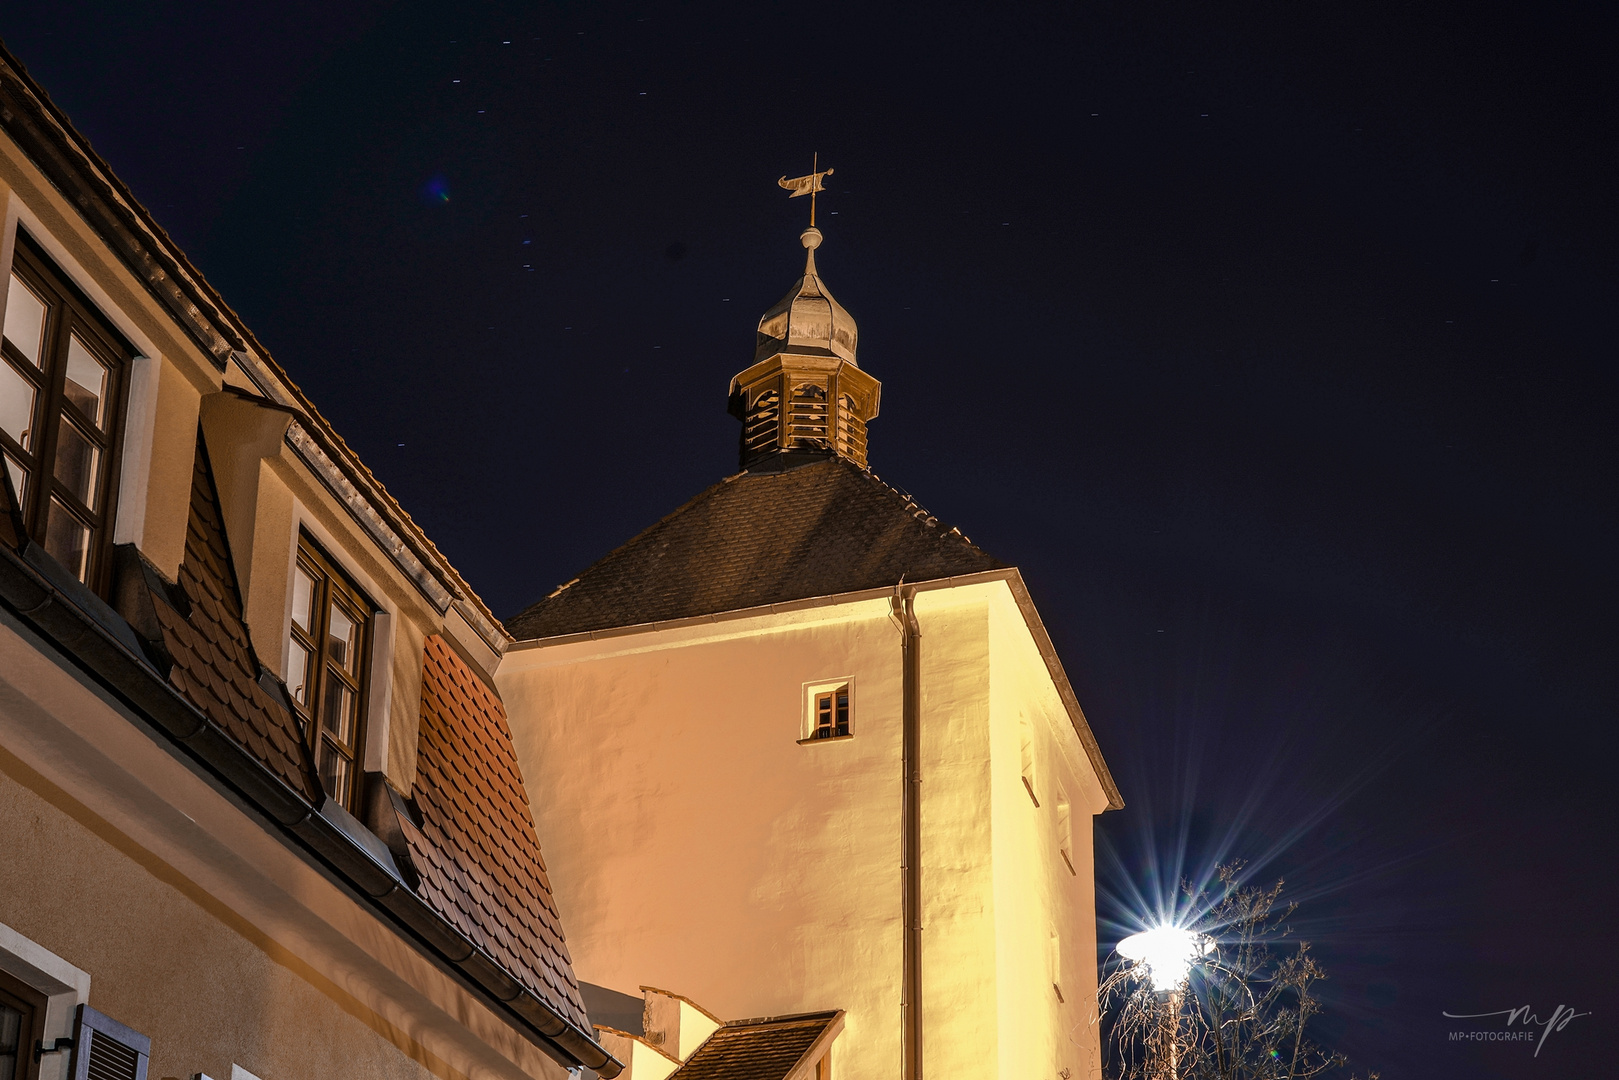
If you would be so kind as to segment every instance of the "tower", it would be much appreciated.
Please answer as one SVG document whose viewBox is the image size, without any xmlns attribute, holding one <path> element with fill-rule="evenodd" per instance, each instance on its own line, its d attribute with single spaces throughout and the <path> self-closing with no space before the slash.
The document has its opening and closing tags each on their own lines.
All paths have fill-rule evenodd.
<svg viewBox="0 0 1619 1080">
<path fill-rule="evenodd" d="M 841 456 L 864 468 L 867 464 L 867 423 L 878 414 L 881 384 L 856 364 L 858 331 L 855 321 L 823 285 L 816 268 L 815 252 L 822 242 L 822 233 L 812 225 L 800 237 L 807 254 L 804 273 L 781 300 L 767 311 L 758 324 L 754 362 L 731 381 L 729 410 L 741 421 L 740 464 L 743 469 L 757 471 L 783 468 L 825 456 Z"/>
<path fill-rule="evenodd" d="M 753 361 L 730 382 L 730 412 L 742 421 L 741 472 L 720 480 L 504 623 L 514 638 L 497 673 L 579 977 L 622 1001 L 637 987 L 669 987 L 727 1016 L 847 1015 L 830 1060 L 838 1080 L 1100 1075 L 1090 817 L 1123 804 L 1019 571 L 982 550 L 867 469 L 866 425 L 878 412 L 880 383 L 856 364 L 857 325 L 822 284 L 815 262 L 822 236 L 811 221 L 803 276 L 759 321 Z M 777 183 L 812 199 L 827 171 Z"/>
</svg>

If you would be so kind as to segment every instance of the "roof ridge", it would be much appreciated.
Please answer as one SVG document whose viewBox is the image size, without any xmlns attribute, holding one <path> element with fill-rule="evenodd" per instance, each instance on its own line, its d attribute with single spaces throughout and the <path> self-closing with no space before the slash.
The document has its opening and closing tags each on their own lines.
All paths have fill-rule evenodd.
<svg viewBox="0 0 1619 1080">
<path fill-rule="evenodd" d="M 805 1024 L 825 1021 L 835 1017 L 840 1010 L 830 1009 L 802 1013 L 750 1018 L 727 1021 L 723 1024 L 723 1028 L 735 1029 L 746 1026 L 753 1027 L 794 1024 Z"/>
<path fill-rule="evenodd" d="M 945 524 L 920 504 L 912 494 L 897 486 L 884 480 L 868 467 L 860 467 L 849 461 L 850 468 L 855 468 L 866 477 L 903 500 L 906 509 L 912 511 L 913 515 L 931 527 L 937 527 Z M 990 554 L 969 539 L 959 527 L 953 525 L 941 532 L 941 538 L 953 534 L 977 551 L 987 556 Z"/>
</svg>

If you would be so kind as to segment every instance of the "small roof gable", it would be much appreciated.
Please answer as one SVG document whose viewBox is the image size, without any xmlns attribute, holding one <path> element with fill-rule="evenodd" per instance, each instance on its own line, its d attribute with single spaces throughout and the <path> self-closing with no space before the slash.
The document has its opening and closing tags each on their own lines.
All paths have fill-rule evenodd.
<svg viewBox="0 0 1619 1080">
<path fill-rule="evenodd" d="M 920 581 L 1000 569 L 1006 565 L 972 544 L 958 529 L 945 527 L 909 497 L 847 460 L 832 457 L 782 471 L 744 472 L 716 484 L 505 623 L 519 641 L 672 620 L 895 585 L 901 580 Z"/>
<path fill-rule="evenodd" d="M 841 1023 L 842 1014 L 839 1010 L 815 1013 L 729 1022 L 718 1029 L 671 1075 L 670 1080 L 783 1080 L 804 1072 L 799 1066 L 814 1063 L 817 1049 L 823 1053 Z"/>
</svg>

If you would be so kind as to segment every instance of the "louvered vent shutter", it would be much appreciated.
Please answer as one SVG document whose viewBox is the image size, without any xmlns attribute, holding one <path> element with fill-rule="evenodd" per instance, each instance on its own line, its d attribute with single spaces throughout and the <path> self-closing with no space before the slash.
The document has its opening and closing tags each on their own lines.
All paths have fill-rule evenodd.
<svg viewBox="0 0 1619 1080">
<path fill-rule="evenodd" d="M 70 1074 L 74 1080 L 146 1080 L 151 1039 L 84 1005 L 80 1005 Z"/>
</svg>

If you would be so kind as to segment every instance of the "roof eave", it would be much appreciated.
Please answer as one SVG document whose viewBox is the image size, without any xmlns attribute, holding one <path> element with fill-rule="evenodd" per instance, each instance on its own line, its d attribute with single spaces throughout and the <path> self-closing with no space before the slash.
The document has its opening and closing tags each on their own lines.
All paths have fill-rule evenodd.
<svg viewBox="0 0 1619 1080">
<path fill-rule="evenodd" d="M 499 653 L 507 637 L 498 619 L 359 459 L 195 266 L 28 73 L 25 66 L 0 41 L 0 127 L 77 210 L 79 214 L 221 372 L 231 360 L 251 358 L 265 368 L 289 397 L 281 404 L 294 406 L 307 421 L 303 426 L 363 498 L 374 515 L 391 525 L 399 539 L 468 610 L 469 620 Z M 362 514 L 356 517 L 373 532 Z M 390 558 L 397 553 L 383 545 Z"/>
<path fill-rule="evenodd" d="M 121 618 L 109 610 L 93 614 L 4 545 L 0 545 L 0 607 L 36 634 L 68 662 L 82 670 L 163 735 L 174 749 L 197 761 L 214 784 L 265 824 L 269 832 L 303 857 L 316 860 L 343 889 L 393 927 L 427 957 L 505 1019 L 530 1042 L 564 1066 L 586 1065 L 605 1078 L 616 1077 L 623 1067 L 581 1029 L 524 986 L 415 893 L 404 887 L 346 834 L 259 761 L 202 716 L 114 631 Z"/>
<path fill-rule="evenodd" d="M 999 581 L 1006 582 L 1107 799 L 1107 809 L 1118 810 L 1125 805 L 1049 635 L 1044 626 L 1019 570 L 1015 566 L 908 583 L 907 587 L 922 592 Z M 512 642 L 507 651 L 511 654 L 575 643 L 656 632 L 886 598 L 893 594 L 894 585 L 748 607 L 671 620 L 650 622 Z"/>
</svg>

